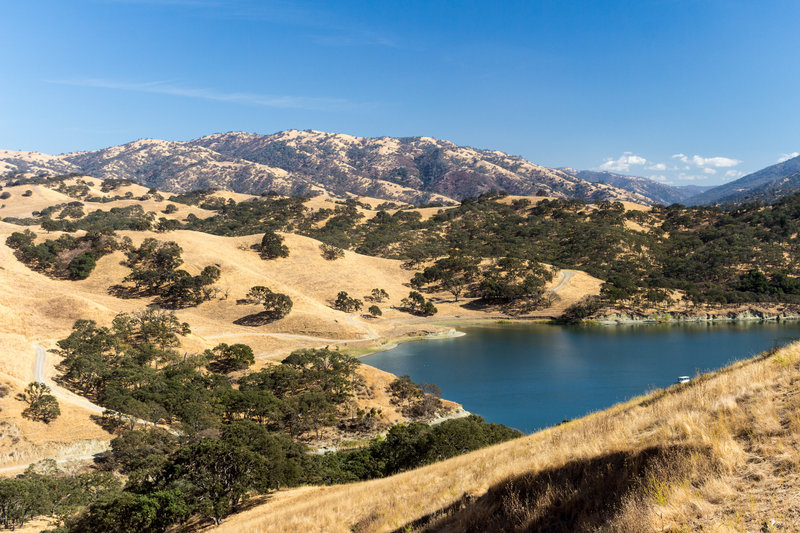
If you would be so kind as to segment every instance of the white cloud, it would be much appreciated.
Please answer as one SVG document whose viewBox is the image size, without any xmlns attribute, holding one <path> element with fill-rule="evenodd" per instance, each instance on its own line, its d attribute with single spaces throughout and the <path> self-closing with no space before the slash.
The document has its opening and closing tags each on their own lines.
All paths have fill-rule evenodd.
<svg viewBox="0 0 800 533">
<path fill-rule="evenodd" d="M 780 163 L 796 157 L 800 156 L 800 152 L 796 152 L 788 153 L 784 153 L 780 155 L 776 163 Z"/>
<path fill-rule="evenodd" d="M 645 158 L 630 152 L 625 152 L 623 155 L 616 159 L 611 158 L 607 158 L 604 163 L 600 165 L 600 169 L 617 172 L 625 172 L 629 171 L 631 166 L 639 166 L 644 165 L 648 162 Z"/>
<path fill-rule="evenodd" d="M 667 169 L 666 165 L 663 163 L 655 163 L 651 165 L 646 168 L 649 170 L 663 171 Z"/>
<path fill-rule="evenodd" d="M 704 173 L 712 175 L 717 173 L 717 170 L 713 168 L 704 168 L 703 171 Z"/>
<path fill-rule="evenodd" d="M 711 157 L 704 157 L 697 155 L 692 156 L 691 158 L 682 153 L 673 154 L 672 158 L 677 159 L 686 164 L 693 165 L 701 168 L 710 167 L 723 168 L 736 166 L 742 162 L 741 160 L 719 156 Z"/>
<path fill-rule="evenodd" d="M 725 177 L 730 177 L 737 178 L 742 176 L 745 174 L 741 171 L 737 170 L 729 170 L 725 172 Z"/>
<path fill-rule="evenodd" d="M 652 175 L 651 174 L 650 179 L 666 184 L 669 184 L 674 183 L 667 176 L 663 175 Z"/>
<path fill-rule="evenodd" d="M 278 108 L 286 108 L 320 110 L 334 110 L 351 109 L 360 105 L 346 99 L 281 95 L 272 95 L 232 92 L 223 92 L 212 89 L 202 88 L 187 88 L 160 81 L 138 83 L 134 82 L 122 82 L 100 79 L 80 79 L 76 80 L 47 80 L 48 83 L 84 87 L 89 87 L 168 95 L 208 100 Z"/>
</svg>

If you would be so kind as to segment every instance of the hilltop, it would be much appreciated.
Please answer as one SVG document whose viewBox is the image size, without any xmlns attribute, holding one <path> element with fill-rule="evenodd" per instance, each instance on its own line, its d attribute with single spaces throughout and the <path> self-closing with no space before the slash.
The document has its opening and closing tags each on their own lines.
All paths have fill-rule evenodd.
<svg viewBox="0 0 800 533">
<path fill-rule="evenodd" d="M 717 187 L 671 186 L 646 178 L 603 171 L 545 167 L 501 151 L 459 146 L 449 141 L 430 137 L 363 137 L 310 130 L 288 130 L 266 135 L 243 132 L 218 133 L 183 142 L 145 139 L 97 150 L 51 155 L 34 152 L 0 150 L 0 175 L 27 174 L 65 174 L 86 175 L 106 179 L 127 179 L 147 187 L 169 192 L 185 192 L 201 189 L 215 189 L 254 195 L 270 192 L 285 195 L 324 195 L 342 198 L 362 196 L 417 205 L 431 204 L 452 205 L 466 198 L 479 196 L 493 190 L 524 196 L 542 196 L 590 201 L 624 201 L 648 205 L 736 203 L 754 200 L 770 201 L 797 191 L 794 174 L 800 171 L 800 156 L 780 163 Z"/>
<path fill-rule="evenodd" d="M 578 170 L 566 167 L 558 169 L 574 176 L 595 183 L 603 183 L 635 193 L 648 198 L 652 204 L 669 205 L 675 203 L 687 203 L 692 197 L 712 187 L 684 186 L 674 186 L 663 184 L 647 178 L 618 174 L 605 171 Z"/>
</svg>

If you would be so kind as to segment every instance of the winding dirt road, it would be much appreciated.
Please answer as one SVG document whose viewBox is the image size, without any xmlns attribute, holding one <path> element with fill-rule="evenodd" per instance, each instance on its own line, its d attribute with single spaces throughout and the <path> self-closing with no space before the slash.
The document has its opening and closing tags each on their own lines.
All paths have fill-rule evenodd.
<svg viewBox="0 0 800 533">
<path fill-rule="evenodd" d="M 563 288 L 570 279 L 576 272 L 572 270 L 561 270 L 560 273 L 562 275 L 562 279 L 558 285 L 551 290 L 551 292 L 557 292 Z"/>
<path fill-rule="evenodd" d="M 34 345 L 36 352 L 36 360 L 34 370 L 34 380 L 49 387 L 54 396 L 66 402 L 70 403 L 99 414 L 102 414 L 106 409 L 89 401 L 89 400 L 73 393 L 59 386 L 46 378 L 45 371 L 47 356 L 46 350 L 42 346 Z"/>
<path fill-rule="evenodd" d="M 36 360 L 34 368 L 34 380 L 45 385 L 50 388 L 52 394 L 59 399 L 99 414 L 103 414 L 107 409 L 91 402 L 87 399 L 72 392 L 54 383 L 46 377 L 45 371 L 47 358 L 47 352 L 42 346 L 34 345 L 36 352 Z M 153 426 L 153 423 L 142 419 L 130 417 L 125 415 L 120 415 L 123 419 L 147 426 Z M 182 433 L 166 426 L 158 425 L 157 427 L 161 428 L 177 436 L 182 435 Z"/>
</svg>

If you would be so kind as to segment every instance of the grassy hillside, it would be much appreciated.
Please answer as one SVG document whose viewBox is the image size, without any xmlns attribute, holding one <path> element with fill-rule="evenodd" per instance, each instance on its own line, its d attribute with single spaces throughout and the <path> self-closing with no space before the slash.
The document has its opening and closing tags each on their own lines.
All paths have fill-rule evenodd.
<svg viewBox="0 0 800 533">
<path fill-rule="evenodd" d="M 532 435 L 388 478 L 357 484 L 328 487 L 308 487 L 279 492 L 262 504 L 234 516 L 212 531 L 498 531 L 550 530 L 555 531 L 792 531 L 800 528 L 797 497 L 800 437 L 799 398 L 796 393 L 800 356 L 800 345 L 794 345 L 697 378 L 687 385 L 677 385 Z"/>
<path fill-rule="evenodd" d="M 793 432 L 792 420 L 758 402 L 780 396 L 797 364 L 794 349 L 661 393 L 464 458 L 387 478 L 397 472 L 508 438 L 510 433 L 470 418 L 432 428 L 423 424 L 389 429 L 396 422 L 445 414 L 431 394 L 368 366 L 353 364 L 343 381 L 326 375 L 341 364 L 326 350 L 287 355 L 298 348 L 341 348 L 355 354 L 380 349 L 409 336 L 447 333 L 454 322 L 508 317 L 581 319 L 604 312 L 647 308 L 708 312 L 715 305 L 759 302 L 786 313 L 800 296 L 796 267 L 798 197 L 736 209 L 663 207 L 489 194 L 453 206 L 418 208 L 367 198 L 253 196 L 207 190 L 171 196 L 123 180 L 36 177 L 5 188 L 9 201 L 0 208 L 0 315 L 6 327 L 0 334 L 0 408 L 5 416 L 0 437 L 0 469 L 7 475 L 40 458 L 88 460 L 116 436 L 122 439 L 100 468 L 132 476 L 124 491 L 79 504 L 91 510 L 71 525 L 73 532 L 140 515 L 137 506 L 155 506 L 162 528 L 191 516 L 217 519 L 240 507 L 242 493 L 267 494 L 277 487 L 373 479 L 365 483 L 281 491 L 265 499 L 269 514 L 287 530 L 390 530 L 394 528 L 467 530 L 562 527 L 560 521 L 620 531 L 633 517 L 655 529 L 686 524 L 706 518 L 717 524 L 720 498 L 707 491 L 722 485 L 735 487 L 746 465 L 744 449 L 763 462 L 743 424 L 780 422 Z M 251 463 L 259 474 L 211 509 L 201 483 L 181 469 L 198 457 L 213 469 L 227 446 L 236 454 L 237 467 Z M 34 378 L 42 353 L 70 335 L 59 353 L 44 354 L 44 375 L 62 405 L 62 415 L 48 425 L 23 418 L 20 394 Z M 145 308 L 165 306 L 192 329 L 173 344 L 154 345 L 126 320 Z M 174 433 L 129 433 L 98 416 L 105 406 L 169 428 Z M 290 313 L 265 319 L 265 308 L 247 295 L 258 285 L 291 299 Z M 226 371 L 216 359 L 220 343 L 251 346 L 254 361 Z M 256 508 L 236 516 L 244 528 L 274 529 Z M 334 455 L 314 458 L 305 452 L 307 445 L 345 447 Z M 269 473 L 264 453 L 287 467 L 283 474 Z M 181 509 L 166 504 L 171 497 L 192 503 Z M 79 318 L 97 322 L 96 326 L 73 326 Z M 389 431 L 386 440 L 370 440 L 379 431 Z M 278 252 L 266 254 L 264 237 Z M 61 472 L 56 479 L 81 482 Z M 371 300 L 376 288 L 388 294 Z"/>
<path fill-rule="evenodd" d="M 349 251 L 336 261 L 322 259 L 319 240 L 283 232 L 290 256 L 271 260 L 262 260 L 252 246 L 260 242 L 261 234 L 233 237 L 181 230 L 167 232 L 118 230 L 115 239 L 129 238 L 136 247 L 146 238 L 174 241 L 182 248 L 183 268 L 195 276 L 206 265 L 218 265 L 222 274 L 216 284 L 220 295 L 195 307 L 175 310 L 178 317 L 192 326 L 192 334 L 182 340 L 183 350 L 193 354 L 221 343 L 245 343 L 254 349 L 257 367 L 282 358 L 294 349 L 331 346 L 360 353 L 384 347 L 409 336 L 447 332 L 449 328 L 397 309 L 410 290 L 407 284 L 414 272 L 405 268 L 400 260 L 366 256 Z M 34 377 L 35 345 L 53 349 L 56 340 L 66 337 L 77 319 L 90 319 L 107 326 L 118 313 L 138 312 L 154 301 L 154 297 L 124 298 L 110 290 L 131 272 L 119 250 L 99 258 L 93 272 L 84 280 L 54 279 L 21 263 L 5 242 L 8 236 L 25 228 L 33 229 L 38 242 L 57 238 L 62 232 L 42 230 L 38 225 L 23 226 L 0 221 L 0 317 L 5 325 L 0 333 L 0 382 L 9 388 L 0 401 L 4 423 L 0 440 L 0 469 L 10 469 L 48 456 L 60 460 L 78 456 L 83 460 L 107 447 L 111 436 L 90 417 L 98 414 L 73 403 L 62 402 L 62 416 L 48 426 L 20 417 L 25 404 L 15 398 Z M 13 195 L 0 214 L 24 219 L 55 205 L 76 204 L 88 214 L 97 209 L 141 207 L 143 213 L 181 222 L 193 215 L 198 221 L 215 215 L 215 211 L 150 195 L 145 187 L 126 183 L 103 192 L 103 181 L 89 178 L 83 180 L 89 192 L 76 199 L 76 180 L 68 180 L 61 193 L 53 186 L 32 184 L 4 188 Z M 292 297 L 293 311 L 284 319 L 255 326 L 237 322 L 260 311 L 257 306 L 238 303 L 254 285 L 264 285 Z M 555 316 L 588 293 L 599 292 L 599 281 L 578 271 L 557 291 L 562 298 L 550 308 L 534 311 L 533 316 Z M 331 304 L 340 290 L 361 299 L 375 288 L 385 289 L 390 297 L 380 304 L 384 314 L 378 318 L 335 310 Z M 382 392 L 394 377 L 362 364 L 359 371 L 377 392 L 372 400 L 361 402 L 361 407 L 380 405 L 387 424 L 405 419 Z M 497 311 L 464 307 L 471 299 L 454 302 L 447 292 L 429 294 L 437 299 L 438 321 L 469 320 L 498 316 Z M 48 355 L 45 375 L 56 377 L 59 358 L 52 354 Z M 318 197 L 311 201 L 312 208 L 336 207 L 333 200 Z M 214 193 L 214 199 L 242 201 L 250 197 L 228 193 Z M 61 206 L 52 215 L 54 221 L 75 220 L 71 217 L 59 218 Z M 547 287 L 559 285 L 565 276 L 557 275 Z M 370 218 L 376 212 L 359 207 Z M 166 206 L 175 205 L 175 211 L 165 214 Z M 422 215 L 431 216 L 429 208 Z"/>
</svg>

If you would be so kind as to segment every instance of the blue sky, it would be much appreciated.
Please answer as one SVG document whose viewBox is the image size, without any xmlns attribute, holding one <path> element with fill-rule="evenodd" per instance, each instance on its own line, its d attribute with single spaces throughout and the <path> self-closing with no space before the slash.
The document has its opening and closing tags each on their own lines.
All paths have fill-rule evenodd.
<svg viewBox="0 0 800 533">
<path fill-rule="evenodd" d="M 100 148 L 147 137 L 181 141 L 224 130 L 268 133 L 291 128 L 329 131 L 364 136 L 433 136 L 476 147 L 502 150 L 544 165 L 602 169 L 651 177 L 676 184 L 718 184 L 774 163 L 800 149 L 800 2 L 671 1 L 389 2 L 278 2 L 239 0 L 5 0 L 0 9 L 0 148 L 56 153 Z"/>
</svg>

